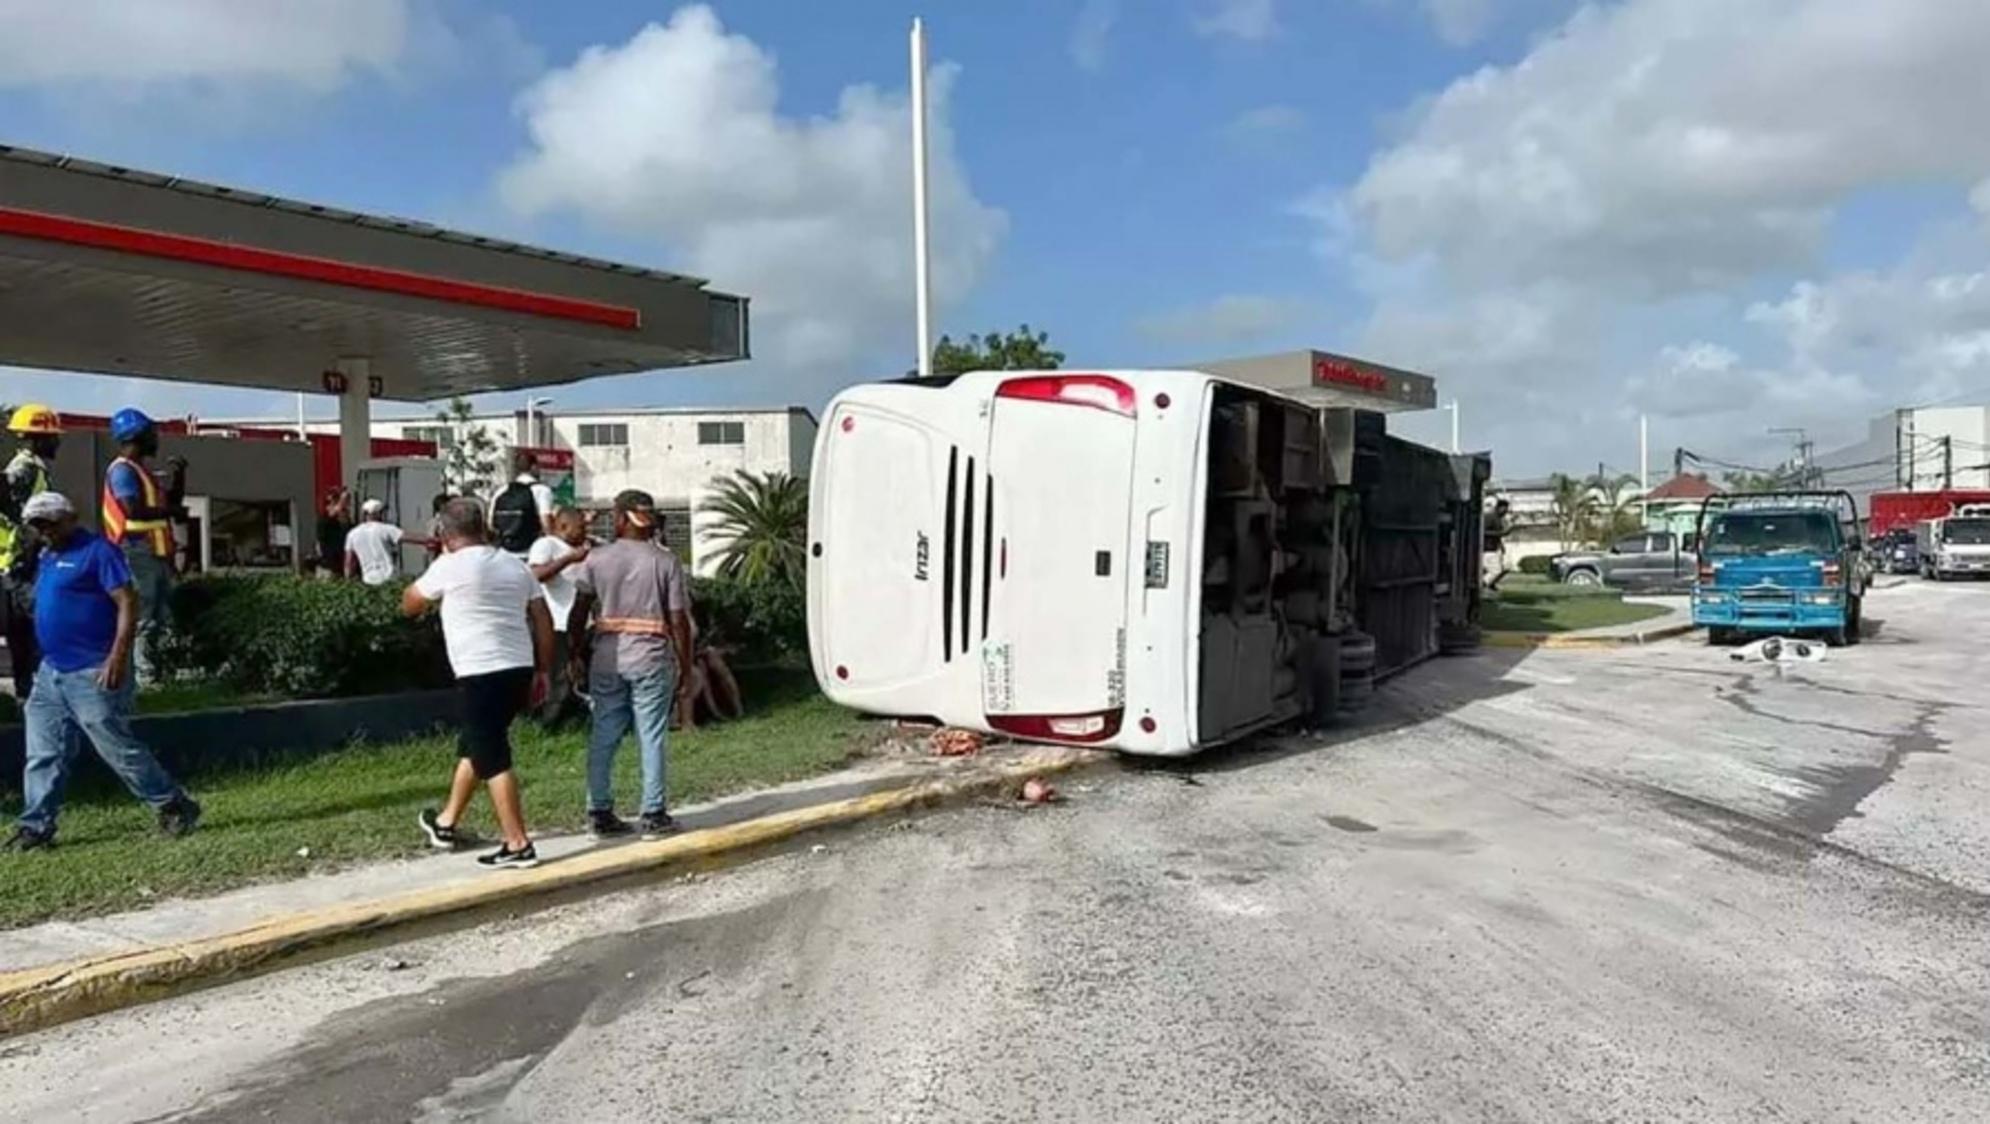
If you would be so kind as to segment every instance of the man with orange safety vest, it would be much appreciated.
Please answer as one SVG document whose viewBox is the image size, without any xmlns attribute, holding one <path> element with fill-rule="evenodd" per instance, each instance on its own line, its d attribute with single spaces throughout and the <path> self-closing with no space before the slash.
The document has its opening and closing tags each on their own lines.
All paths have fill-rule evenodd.
<svg viewBox="0 0 1990 1124">
<path fill-rule="evenodd" d="M 186 461 L 176 456 L 169 460 L 169 482 L 162 488 L 147 462 L 159 449 L 157 426 L 143 411 L 126 407 L 111 418 L 111 435 L 121 451 L 107 468 L 101 501 L 101 522 L 104 537 L 122 550 L 140 600 L 138 664 L 141 679 L 150 680 L 156 673 L 155 651 L 159 633 L 169 626 L 173 560 L 175 549 L 171 520 L 184 503 Z"/>
<path fill-rule="evenodd" d="M 21 515 L 28 498 L 51 490 L 52 462 L 58 451 L 62 429 L 58 413 L 46 405 L 30 403 L 13 410 L 6 425 L 19 446 L 6 465 L 0 487 L 0 633 L 5 636 L 16 700 L 26 700 L 40 661 L 40 649 L 35 637 L 32 599 L 41 544 Z"/>
</svg>

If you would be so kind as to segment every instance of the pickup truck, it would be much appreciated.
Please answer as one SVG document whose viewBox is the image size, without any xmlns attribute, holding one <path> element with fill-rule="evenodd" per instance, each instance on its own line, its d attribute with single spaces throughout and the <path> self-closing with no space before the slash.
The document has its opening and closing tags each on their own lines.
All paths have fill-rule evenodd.
<svg viewBox="0 0 1990 1124">
<path fill-rule="evenodd" d="M 1846 493 L 1794 492 L 1750 496 L 1703 507 L 1700 519 L 1702 549 L 1692 597 L 1693 623 L 1707 628 L 1709 641 L 1717 644 L 1737 635 L 1816 633 L 1834 647 L 1858 642 L 1863 598 L 1869 583 L 1854 500 Z"/>
<path fill-rule="evenodd" d="M 1683 550 L 1680 537 L 1670 532 L 1640 532 L 1619 538 L 1606 550 L 1557 554 L 1549 560 L 1549 574 L 1554 581 L 1577 586 L 1601 585 L 1627 590 L 1660 591 L 1685 591 L 1694 580 L 1694 557 L 1688 543 Z"/>
</svg>

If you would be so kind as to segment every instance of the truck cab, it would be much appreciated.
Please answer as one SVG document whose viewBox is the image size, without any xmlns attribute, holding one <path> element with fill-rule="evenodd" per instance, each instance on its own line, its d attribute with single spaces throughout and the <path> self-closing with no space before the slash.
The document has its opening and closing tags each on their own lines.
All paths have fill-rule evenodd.
<svg viewBox="0 0 1990 1124">
<path fill-rule="evenodd" d="M 1990 576 L 1990 504 L 1965 504 L 1957 507 L 1951 515 L 1925 523 L 1918 536 L 1921 540 L 1919 561 L 1924 576 L 1940 581 L 1961 578 Z"/>
<path fill-rule="evenodd" d="M 1845 493 L 1796 492 L 1743 497 L 1723 502 L 1709 501 L 1700 514 L 1700 553 L 1692 601 L 1693 623 L 1707 628 L 1710 642 L 1720 643 L 1737 636 L 1804 633 L 1821 635 L 1833 646 L 1857 643 L 1866 584 L 1855 502 Z"/>
</svg>

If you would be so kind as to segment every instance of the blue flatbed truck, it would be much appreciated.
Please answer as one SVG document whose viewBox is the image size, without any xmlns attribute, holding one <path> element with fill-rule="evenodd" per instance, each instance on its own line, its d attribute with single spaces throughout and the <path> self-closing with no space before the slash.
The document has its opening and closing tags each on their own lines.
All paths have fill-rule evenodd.
<svg viewBox="0 0 1990 1124">
<path fill-rule="evenodd" d="M 1699 557 L 1692 597 L 1692 622 L 1706 628 L 1711 643 L 1768 635 L 1820 635 L 1832 647 L 1857 643 L 1867 582 L 1856 501 L 1846 492 L 1794 491 L 1711 498 L 1702 505 L 1698 520 Z"/>
</svg>

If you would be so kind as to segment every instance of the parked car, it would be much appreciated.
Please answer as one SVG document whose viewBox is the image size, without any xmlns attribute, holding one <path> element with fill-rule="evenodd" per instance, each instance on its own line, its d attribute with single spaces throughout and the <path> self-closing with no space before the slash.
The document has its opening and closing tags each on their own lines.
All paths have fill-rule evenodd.
<svg viewBox="0 0 1990 1124">
<path fill-rule="evenodd" d="M 1606 550 L 1569 552 L 1551 557 L 1548 571 L 1554 581 L 1577 586 L 1603 586 L 1632 591 L 1684 591 L 1690 588 L 1694 577 L 1695 560 L 1690 541 L 1682 542 L 1681 537 L 1671 532 L 1641 532 L 1621 537 Z"/>
<path fill-rule="evenodd" d="M 1916 574 L 1920 568 L 1919 554 L 1913 528 L 1897 528 L 1885 533 L 1872 541 L 1870 553 L 1873 567 L 1876 571 L 1891 574 Z"/>
</svg>

